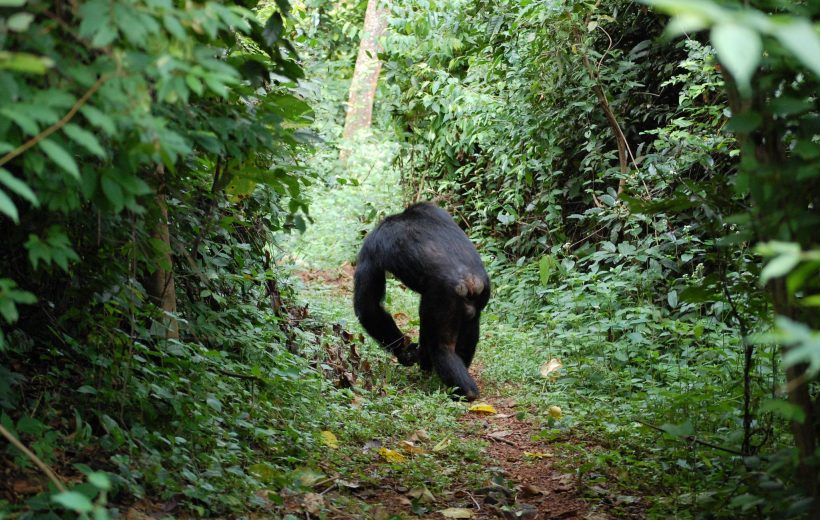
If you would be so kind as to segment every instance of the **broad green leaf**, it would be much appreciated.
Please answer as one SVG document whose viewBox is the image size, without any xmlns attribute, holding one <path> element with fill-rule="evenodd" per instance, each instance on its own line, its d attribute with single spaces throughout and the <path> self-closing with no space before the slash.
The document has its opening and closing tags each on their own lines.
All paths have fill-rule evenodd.
<svg viewBox="0 0 820 520">
<path fill-rule="evenodd" d="M 742 93 L 747 94 L 751 91 L 750 81 L 760 60 L 762 49 L 762 40 L 757 32 L 745 26 L 730 22 L 719 24 L 712 28 L 711 39 L 720 60 L 724 64 L 736 81 Z"/>
<path fill-rule="evenodd" d="M 0 113 L 10 119 L 26 133 L 33 136 L 39 134 L 39 127 L 35 121 L 26 114 L 10 106 L 7 106 L 0 109 Z"/>
<path fill-rule="evenodd" d="M 94 485 L 97 489 L 106 491 L 111 489 L 111 483 L 110 479 L 106 473 L 102 472 L 95 472 L 88 474 L 88 479 L 91 484 Z"/>
<path fill-rule="evenodd" d="M 50 58 L 26 52 L 12 52 L 0 51 L 0 70 L 4 69 L 33 74 L 45 74 L 47 70 L 54 66 L 54 62 Z"/>
<path fill-rule="evenodd" d="M 79 180 L 80 176 L 79 170 L 77 164 L 72 156 L 61 146 L 52 140 L 50 139 L 44 139 L 38 143 L 38 144 L 48 157 L 76 179 Z"/>
<path fill-rule="evenodd" d="M 66 491 L 52 496 L 52 500 L 66 508 L 78 513 L 87 513 L 93 511 L 93 503 L 84 495 L 74 491 Z"/>
<path fill-rule="evenodd" d="M 683 13 L 672 18 L 666 28 L 666 35 L 670 37 L 675 37 L 685 34 L 697 32 L 708 27 L 708 21 L 702 17 L 691 13 Z"/>
<path fill-rule="evenodd" d="M 8 18 L 6 24 L 9 29 L 16 32 L 22 32 L 27 30 L 34 19 L 34 15 L 27 12 L 18 12 Z"/>
<path fill-rule="evenodd" d="M 0 0 L 0 7 L 20 7 L 24 6 L 27 0 Z"/>
<path fill-rule="evenodd" d="M 39 201 L 34 193 L 25 182 L 15 177 L 10 172 L 0 167 L 0 183 L 6 186 L 10 190 L 27 200 L 36 207 L 39 206 Z"/>
<path fill-rule="evenodd" d="M 219 400 L 214 397 L 208 397 L 206 400 L 207 405 L 215 411 L 217 412 L 221 412 L 222 410 L 222 404 Z"/>
<path fill-rule="evenodd" d="M 780 41 L 783 46 L 787 48 L 806 66 L 820 79 L 820 37 L 808 20 L 800 19 L 793 22 L 787 25 L 778 27 L 775 33 L 775 37 Z"/>
<path fill-rule="evenodd" d="M 102 190 L 106 197 L 118 211 L 124 206 L 124 201 L 122 187 L 114 180 L 110 176 L 106 175 L 102 177 L 101 182 Z"/>
<path fill-rule="evenodd" d="M 87 104 L 80 109 L 80 111 L 84 117 L 93 125 L 103 130 L 107 135 L 113 135 L 116 131 L 116 126 L 114 122 L 110 117 L 100 110 L 93 106 Z"/>
<path fill-rule="evenodd" d="M 188 86 L 192 91 L 198 95 L 202 95 L 204 89 L 202 83 L 199 78 L 192 74 L 187 74 L 185 77 L 185 81 Z"/>
<path fill-rule="evenodd" d="M 676 308 L 678 305 L 678 295 L 677 291 L 673 290 L 667 294 L 667 299 L 668 303 L 671 308 Z"/>
<path fill-rule="evenodd" d="M 9 196 L 2 190 L 0 190 L 0 213 L 4 214 L 16 223 L 19 223 L 19 214 L 15 204 Z"/>
<path fill-rule="evenodd" d="M 768 263 L 761 272 L 760 277 L 761 284 L 766 284 L 770 279 L 782 277 L 792 271 L 792 270 L 800 261 L 800 254 L 798 250 L 797 252 L 787 253 L 777 256 Z"/>
<path fill-rule="evenodd" d="M 761 404 L 759 408 L 760 412 L 771 412 L 789 421 L 793 420 L 802 424 L 805 419 L 805 411 L 798 406 L 783 399 L 766 399 Z"/>
<path fill-rule="evenodd" d="M 41 259 L 45 264 L 50 265 L 52 261 L 51 249 L 46 242 L 42 241 L 38 235 L 30 234 L 28 239 L 24 246 L 28 251 L 28 256 L 33 268 L 36 270 Z"/>
<path fill-rule="evenodd" d="M 680 424 L 665 424 L 661 425 L 661 429 L 667 433 L 676 437 L 685 437 L 693 435 L 695 433 L 694 428 L 690 420 L 688 420 Z"/>
<path fill-rule="evenodd" d="M 542 286 L 547 286 L 552 272 L 556 264 L 555 260 L 549 255 L 544 255 L 539 262 L 539 276 L 540 282 Z"/>
<path fill-rule="evenodd" d="M 70 123 L 63 126 L 63 131 L 73 140 L 95 155 L 103 159 L 107 157 L 105 151 L 95 136 L 90 132 L 75 124 Z"/>
<path fill-rule="evenodd" d="M 165 14 L 163 17 L 163 24 L 168 32 L 172 34 L 176 38 L 181 41 L 186 40 L 187 36 L 186 32 L 184 28 L 177 17 L 170 14 Z"/>
</svg>

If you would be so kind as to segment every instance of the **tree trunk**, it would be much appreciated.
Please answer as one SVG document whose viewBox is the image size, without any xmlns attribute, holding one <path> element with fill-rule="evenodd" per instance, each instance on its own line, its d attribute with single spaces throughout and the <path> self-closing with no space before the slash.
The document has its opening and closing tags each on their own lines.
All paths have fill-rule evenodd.
<svg viewBox="0 0 820 520">
<path fill-rule="evenodd" d="M 368 0 L 363 29 L 357 58 L 349 92 L 349 97 L 343 133 L 343 141 L 350 141 L 359 130 L 369 128 L 372 120 L 372 110 L 382 63 L 377 54 L 382 50 L 380 39 L 385 33 L 387 26 L 388 10 L 379 6 L 379 0 Z M 345 162 L 350 153 L 349 143 L 344 142 L 340 154 L 340 161 Z"/>
<path fill-rule="evenodd" d="M 179 326 L 175 316 L 177 309 L 173 268 L 168 221 L 168 213 L 165 192 L 165 176 L 163 167 L 159 166 L 157 170 L 158 186 L 155 201 L 159 210 L 159 217 L 152 233 L 153 238 L 163 243 L 165 247 L 159 258 L 156 270 L 147 277 L 145 285 L 149 298 L 165 313 L 160 320 L 167 339 L 179 339 Z"/>
</svg>

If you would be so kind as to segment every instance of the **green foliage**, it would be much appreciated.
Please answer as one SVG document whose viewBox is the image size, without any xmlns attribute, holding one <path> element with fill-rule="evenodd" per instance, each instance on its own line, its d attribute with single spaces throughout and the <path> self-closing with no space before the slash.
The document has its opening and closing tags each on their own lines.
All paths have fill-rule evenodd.
<svg viewBox="0 0 820 520">
<path fill-rule="evenodd" d="M 212 2 L 193 4 L 169 0 L 85 1 L 63 4 L 35 0 L 3 3 L 0 60 L 0 230 L 4 249 L 0 264 L 0 348 L 5 349 L 0 371 L 0 404 L 5 422 L 35 454 L 67 478 L 86 473 L 89 481 L 61 494 L 52 489 L 0 509 L 5 513 L 52 517 L 66 511 L 103 518 L 107 501 L 126 506 L 146 496 L 174 502 L 180 510 L 202 515 L 262 508 L 265 504 L 253 495 L 261 482 L 245 469 L 262 458 L 283 475 L 307 457 L 321 412 L 314 406 L 324 385 L 308 362 L 293 355 L 285 344 L 296 341 L 282 314 L 271 309 L 271 297 L 291 297 L 271 247 L 275 234 L 304 227 L 309 212 L 304 192 L 314 174 L 303 167 L 311 143 L 313 111 L 297 81 L 305 76 L 297 61 L 294 26 L 284 1 L 252 11 L 255 2 Z M 180 338 L 165 338 L 168 311 L 146 287 L 159 268 L 174 273 Z M 21 472 L 31 463 L 11 447 L 0 458 Z M 87 459 L 111 477 L 69 465 Z M 157 231 L 167 222 L 169 238 Z"/>
<path fill-rule="evenodd" d="M 583 472 L 602 472 L 633 487 L 648 479 L 655 484 L 639 493 L 653 496 L 652 514 L 796 515 L 809 506 L 797 479 L 785 420 L 798 415 L 772 403 L 784 402 L 778 345 L 789 347 L 785 365 L 815 367 L 816 339 L 810 328 L 782 319 L 764 344 L 754 337 L 772 327 L 771 304 L 811 325 L 817 285 L 816 250 L 817 208 L 816 99 L 817 34 L 809 20 L 818 13 L 812 3 L 761 4 L 764 12 L 738 2 L 649 2 L 676 14 L 665 33 L 691 35 L 681 42 L 663 38 L 665 22 L 645 7 L 631 2 L 492 3 L 464 0 L 442 6 L 420 1 L 395 6 L 386 51 L 394 127 L 404 150 L 397 162 L 409 192 L 441 200 L 463 221 L 492 264 L 496 282 L 493 315 L 515 317 L 501 321 L 514 330 L 520 320 L 535 328 L 533 336 L 514 331 L 500 339 L 486 362 L 488 378 L 532 385 L 535 401 L 571 404 L 583 416 L 570 426 L 609 437 L 621 448 L 588 455 Z M 653 431 L 634 427 L 634 419 L 728 447 L 749 457 L 688 453 L 677 441 L 654 447 Z M 538 380 L 537 368 L 554 356 L 560 357 L 571 373 L 557 388 Z M 758 251 L 773 258 L 764 268 L 751 247 L 759 240 L 772 241 Z M 711 45 L 690 32 L 712 26 Z M 763 292 L 760 281 L 772 288 L 783 282 L 786 291 Z M 563 394 L 576 392 L 583 397 L 569 401 Z"/>
</svg>

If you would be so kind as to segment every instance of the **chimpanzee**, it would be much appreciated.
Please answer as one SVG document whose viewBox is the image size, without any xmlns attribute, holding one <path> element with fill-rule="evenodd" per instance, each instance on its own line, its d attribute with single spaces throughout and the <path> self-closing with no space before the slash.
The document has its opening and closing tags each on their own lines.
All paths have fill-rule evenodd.
<svg viewBox="0 0 820 520">
<path fill-rule="evenodd" d="M 490 281 L 475 247 L 446 211 L 431 203 L 416 203 L 401 213 L 386 217 L 365 239 L 359 254 L 354 279 L 354 307 L 356 315 L 366 331 L 405 366 L 411 366 L 417 362 L 427 372 L 433 367 L 443 382 L 471 401 L 479 396 L 478 387 L 468 372 L 479 337 L 479 317 L 490 296 Z M 419 344 L 412 343 L 399 329 L 392 317 L 383 307 L 385 292 L 385 272 L 390 272 L 412 290 L 421 294 Z"/>
</svg>

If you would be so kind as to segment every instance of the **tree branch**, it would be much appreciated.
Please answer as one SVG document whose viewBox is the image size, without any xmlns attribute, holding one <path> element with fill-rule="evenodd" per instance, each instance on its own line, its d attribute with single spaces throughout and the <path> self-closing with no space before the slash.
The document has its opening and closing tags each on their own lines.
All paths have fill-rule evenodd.
<svg viewBox="0 0 820 520">
<path fill-rule="evenodd" d="M 42 132 L 33 137 L 15 149 L 9 152 L 0 159 L 0 166 L 2 166 L 31 148 L 39 142 L 46 138 L 61 128 L 66 124 L 75 116 L 77 112 L 103 84 L 108 78 L 108 76 L 101 76 L 92 86 L 70 109 L 65 116 Z"/>
</svg>

